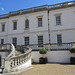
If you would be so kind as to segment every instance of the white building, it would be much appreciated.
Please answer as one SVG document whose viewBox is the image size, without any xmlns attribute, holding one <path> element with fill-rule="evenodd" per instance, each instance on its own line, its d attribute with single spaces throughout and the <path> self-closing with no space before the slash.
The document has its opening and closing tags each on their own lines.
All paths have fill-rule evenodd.
<svg viewBox="0 0 75 75">
<path fill-rule="evenodd" d="M 75 30 L 75 5 L 73 1 L 71 2 L 67 2 L 55 5 L 47 5 L 36 7 L 32 7 L 34 8 L 27 9 L 16 11 L 11 12 L 5 15 L 0 15 L 0 43 L 3 44 L 8 43 L 12 43 L 19 45 L 24 45 L 25 43 L 28 44 L 37 44 L 44 43 L 42 44 L 51 43 L 60 43 L 71 42 L 75 42 L 75 38 L 74 34 Z"/>
<path fill-rule="evenodd" d="M 22 45 L 35 44 L 39 44 L 56 43 L 66 43 L 75 42 L 75 1 L 72 1 L 68 2 L 62 3 L 51 5 L 45 5 L 31 8 L 27 9 L 20 10 L 16 11 L 10 12 L 7 14 L 0 15 L 0 44 L 11 43 L 13 43 L 15 45 Z M 52 59 L 51 61 L 49 60 L 50 61 L 48 62 L 53 62 L 55 60 L 56 62 L 59 60 Z M 59 62 L 69 62 L 69 60 L 67 61 L 62 60 Z M 64 56 L 63 54 L 65 53 L 63 51 L 62 54 Z M 62 58 L 64 59 L 66 57 Z M 49 58 L 50 60 L 52 58 Z M 60 52 L 59 53 L 61 56 Z M 48 56 L 49 57 L 49 53 Z M 68 56 L 68 53 L 67 54 Z M 51 57 L 53 56 L 50 56 Z"/>
</svg>

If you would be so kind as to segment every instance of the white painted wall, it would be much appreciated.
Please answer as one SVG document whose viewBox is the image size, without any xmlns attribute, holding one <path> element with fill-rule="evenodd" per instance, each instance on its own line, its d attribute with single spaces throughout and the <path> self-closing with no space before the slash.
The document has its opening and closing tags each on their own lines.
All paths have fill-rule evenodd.
<svg viewBox="0 0 75 75">
<path fill-rule="evenodd" d="M 43 35 L 43 39 L 44 39 L 43 43 L 49 43 L 48 38 L 49 40 L 48 31 L 48 22 L 47 15 L 47 11 L 42 11 L 38 12 L 26 14 L 15 16 L 7 18 L 9 19 L 4 19 L 0 20 L 0 25 L 1 27 L 1 23 L 4 22 L 5 22 L 5 24 L 7 27 L 5 32 L 3 32 L 5 34 L 1 34 L 3 33 L 1 31 L 0 34 L 0 39 L 4 39 L 4 43 L 12 43 L 12 39 L 13 37 L 17 37 L 17 45 L 24 45 L 24 37 L 25 37 L 29 36 L 30 40 L 29 39 L 30 44 L 38 44 L 38 37 L 37 39 L 38 35 Z M 43 26 L 42 27 L 38 27 L 38 18 L 36 17 L 39 17 L 40 15 L 43 19 Z M 17 30 L 13 30 L 13 20 L 16 20 L 17 22 Z M 28 19 L 29 21 L 29 29 L 27 29 L 29 30 L 25 29 L 25 20 Z"/>
<path fill-rule="evenodd" d="M 75 24 L 74 26 L 75 20 L 75 7 L 70 7 L 68 8 L 64 8 L 55 10 L 51 10 L 49 13 L 50 23 L 50 29 L 51 31 L 56 30 L 69 29 L 75 28 Z M 56 25 L 56 20 L 54 15 L 56 15 L 57 14 L 61 14 L 61 25 L 59 26 Z"/>
<path fill-rule="evenodd" d="M 6 57 L 8 56 L 8 52 L 0 52 L 1 58 Z"/>
<path fill-rule="evenodd" d="M 75 42 L 75 34 L 74 36 L 75 30 L 75 7 L 70 7 L 68 8 L 64 8 L 55 10 L 51 10 L 49 13 L 49 18 L 50 18 L 49 22 L 50 26 L 50 35 L 51 43 L 57 43 L 57 34 L 61 34 L 62 36 L 62 41 L 63 43 L 70 42 Z M 58 15 L 56 14 L 61 14 L 61 25 L 56 25 L 56 20 L 55 15 Z"/>
<path fill-rule="evenodd" d="M 47 11 L 41 11 L 37 12 L 31 13 L 20 15 L 14 16 L 4 19 L 0 19 L 0 39 L 4 39 L 4 43 L 12 43 L 12 39 L 13 37 L 17 37 L 18 41 L 17 40 L 17 45 L 24 45 L 24 37 L 29 36 L 30 38 L 30 44 L 38 44 L 38 40 L 37 36 L 39 35 L 43 35 L 44 41 L 44 43 L 49 43 L 48 27 L 48 15 Z M 50 32 L 50 39 L 51 43 L 57 43 L 57 34 L 61 34 L 62 36 L 62 41 L 63 43 L 70 42 L 75 42 L 75 34 L 74 36 L 75 30 L 75 8 L 73 7 L 68 7 L 70 8 L 65 8 L 53 10 L 50 10 L 49 15 Z M 61 14 L 61 24 L 60 26 L 56 26 L 55 20 L 55 16 L 54 15 L 56 14 Z M 38 27 L 37 24 L 38 24 L 37 21 L 37 17 L 40 17 L 38 16 L 42 16 L 43 20 L 43 27 Z M 25 20 L 28 19 L 29 19 L 29 28 L 27 31 L 25 28 Z M 17 30 L 13 30 L 13 20 L 17 20 Z M 1 32 L 1 23 L 4 23 L 5 21 L 5 28 L 6 26 L 5 31 L 6 32 Z"/>
<path fill-rule="evenodd" d="M 14 34 L 21 33 L 25 33 L 26 30 L 24 29 L 25 27 L 25 20 L 28 19 L 29 21 L 29 32 L 34 32 L 43 31 L 47 31 L 48 29 L 48 24 L 47 15 L 47 11 L 40 11 L 42 12 L 38 12 L 26 14 L 16 16 L 10 17 L 9 18 L 8 30 L 9 28 L 8 33 L 9 34 Z M 37 18 L 38 16 L 42 16 L 43 20 L 43 27 L 38 27 L 38 23 L 36 22 L 38 22 Z M 18 24 L 17 30 L 13 30 L 13 20 L 17 20 L 17 26 Z"/>
<path fill-rule="evenodd" d="M 44 55 L 48 58 L 48 62 L 51 63 L 70 63 L 70 57 L 73 56 L 75 57 L 75 53 L 70 53 L 70 51 L 66 51 L 62 50 L 64 51 L 60 50 L 62 51 L 48 51 L 46 55 Z M 39 51 L 32 51 L 32 56 L 33 62 L 39 63 L 37 62 L 39 62 L 39 58 L 43 55 L 39 54 Z"/>
<path fill-rule="evenodd" d="M 75 42 L 75 34 L 74 36 L 75 30 L 61 30 L 59 31 L 60 30 L 51 32 L 50 36 L 51 34 L 50 39 L 51 37 L 51 43 L 57 43 L 57 34 L 61 34 L 62 36 L 62 42 L 65 43 L 71 42 Z"/>
</svg>

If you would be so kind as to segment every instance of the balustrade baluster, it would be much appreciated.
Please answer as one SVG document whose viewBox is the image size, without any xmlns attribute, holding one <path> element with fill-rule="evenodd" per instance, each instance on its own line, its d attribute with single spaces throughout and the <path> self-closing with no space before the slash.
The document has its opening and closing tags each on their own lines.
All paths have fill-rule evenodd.
<svg viewBox="0 0 75 75">
<path fill-rule="evenodd" d="M 10 66 L 12 69 L 12 60 L 11 59 L 10 63 L 11 61 Z"/>
<path fill-rule="evenodd" d="M 67 50 L 68 48 L 68 43 L 67 45 Z"/>
<path fill-rule="evenodd" d="M 20 63 L 20 56 L 19 58 L 19 65 Z"/>
<path fill-rule="evenodd" d="M 70 43 L 69 45 L 69 50 L 70 48 Z"/>
<path fill-rule="evenodd" d="M 15 65 L 15 58 L 13 59 L 14 63 L 14 67 Z"/>
<path fill-rule="evenodd" d="M 17 58 L 17 66 L 19 64 L 18 57 Z"/>
</svg>

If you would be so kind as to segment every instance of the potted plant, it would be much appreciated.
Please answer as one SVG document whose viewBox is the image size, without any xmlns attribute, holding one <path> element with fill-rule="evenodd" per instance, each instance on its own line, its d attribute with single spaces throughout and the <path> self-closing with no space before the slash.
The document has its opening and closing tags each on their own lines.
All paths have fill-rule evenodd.
<svg viewBox="0 0 75 75">
<path fill-rule="evenodd" d="M 70 50 L 71 53 L 75 53 L 75 46 L 72 46 L 72 48 Z"/>
<path fill-rule="evenodd" d="M 47 57 L 43 56 L 47 53 L 47 50 L 45 48 L 41 48 L 43 49 L 40 49 L 39 53 L 42 54 L 42 57 L 39 58 L 39 63 L 42 64 L 46 64 L 47 62 Z"/>
<path fill-rule="evenodd" d="M 70 60 L 71 64 L 75 64 L 75 57 L 70 57 Z M 75 53 L 75 46 L 73 46 L 70 50 L 71 53 Z"/>
</svg>

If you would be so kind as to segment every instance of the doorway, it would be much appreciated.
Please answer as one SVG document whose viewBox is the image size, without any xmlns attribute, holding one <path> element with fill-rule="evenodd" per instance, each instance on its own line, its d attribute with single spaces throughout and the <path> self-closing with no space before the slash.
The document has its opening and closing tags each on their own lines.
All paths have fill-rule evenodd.
<svg viewBox="0 0 75 75">
<path fill-rule="evenodd" d="M 0 68 L 1 66 L 1 54 L 0 56 Z"/>
</svg>

